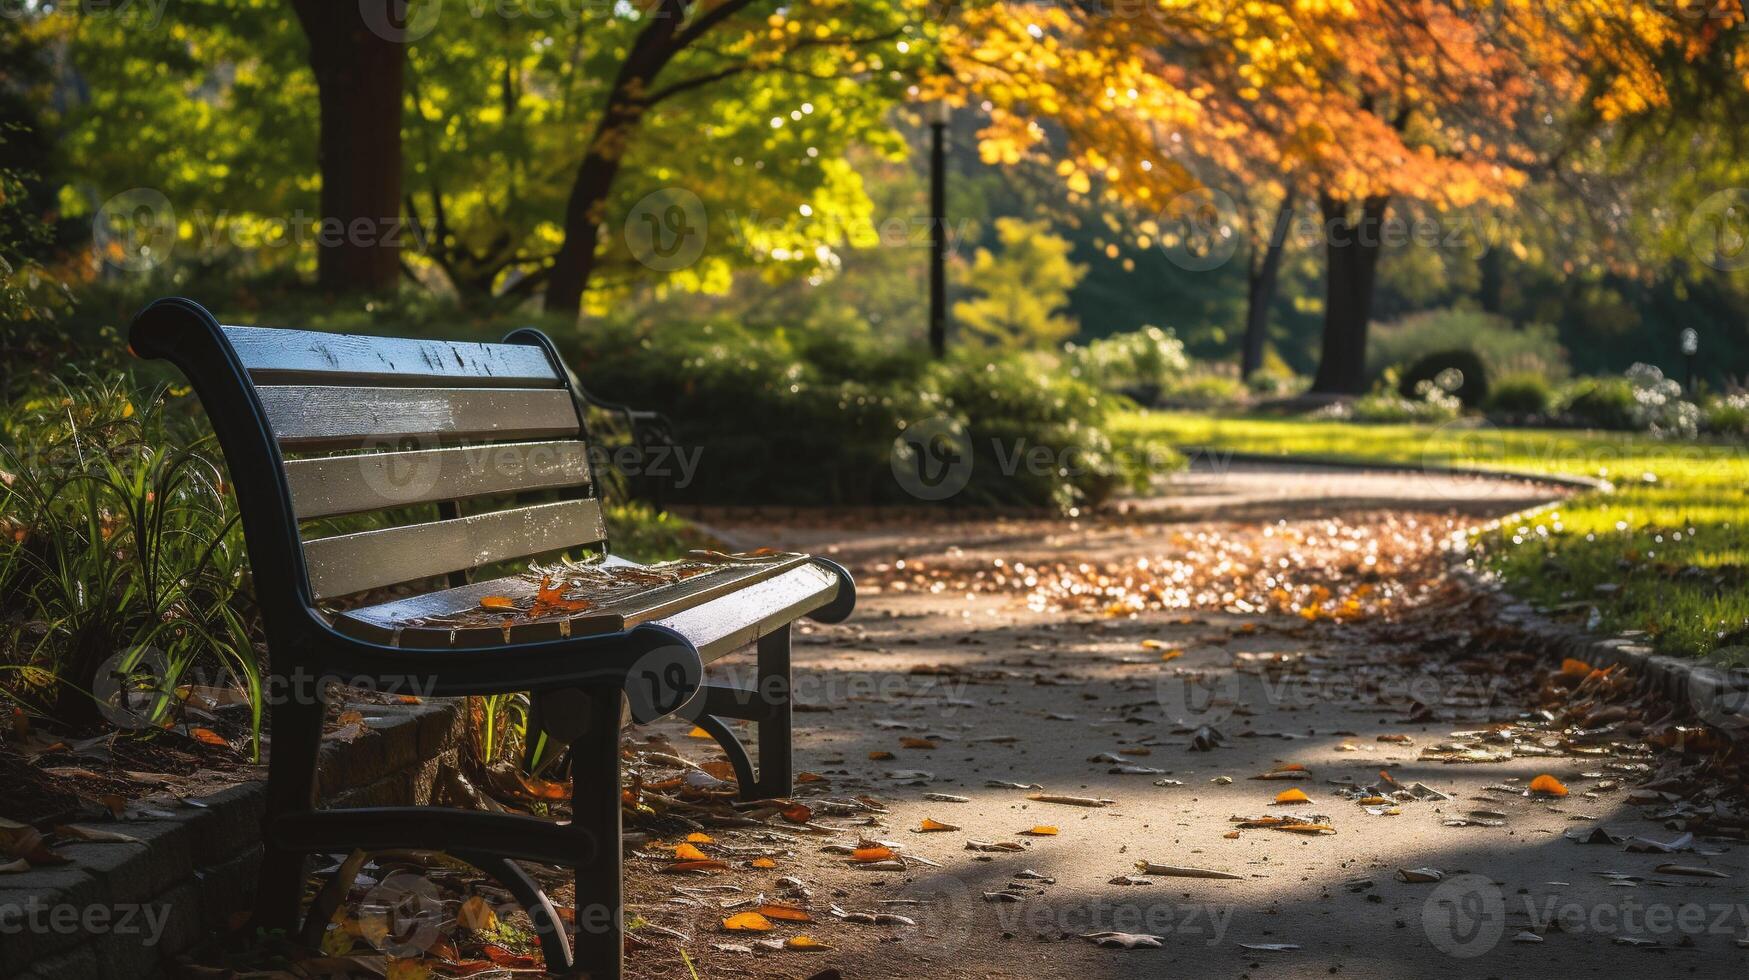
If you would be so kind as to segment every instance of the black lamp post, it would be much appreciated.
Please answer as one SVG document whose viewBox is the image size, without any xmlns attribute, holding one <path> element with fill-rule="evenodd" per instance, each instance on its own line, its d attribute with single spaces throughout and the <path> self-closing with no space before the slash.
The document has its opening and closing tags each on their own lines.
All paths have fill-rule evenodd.
<svg viewBox="0 0 1749 980">
<path fill-rule="evenodd" d="M 1694 398 L 1696 394 L 1695 385 L 1695 362 L 1698 351 L 1698 332 L 1693 328 L 1684 328 L 1680 334 L 1680 348 L 1685 358 L 1686 376 L 1686 389 L 1690 398 Z"/>
<path fill-rule="evenodd" d="M 947 332 L 946 288 L 945 147 L 946 131 L 952 108 L 944 101 L 937 100 L 926 105 L 925 111 L 930 129 L 930 278 L 928 338 L 932 355 L 938 359 L 944 357 Z"/>
</svg>

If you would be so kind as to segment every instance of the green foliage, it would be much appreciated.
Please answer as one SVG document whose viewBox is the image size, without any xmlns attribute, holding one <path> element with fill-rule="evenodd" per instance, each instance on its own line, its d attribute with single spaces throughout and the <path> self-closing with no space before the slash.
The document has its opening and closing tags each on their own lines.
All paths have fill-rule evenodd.
<svg viewBox="0 0 1749 980">
<path fill-rule="evenodd" d="M 0 468 L 5 470 L 0 493 L 0 594 L 6 614 L 0 618 L 0 664 L 9 674 L 8 692 L 25 703 L 45 705 L 64 723 L 94 723 L 103 699 L 108 717 L 139 717 L 143 723 L 163 724 L 181 703 L 172 694 L 194 668 L 223 675 L 252 695 L 254 729 L 259 733 L 261 673 L 251 641 L 251 611 L 237 511 L 211 441 L 164 388 L 141 389 L 122 376 L 111 374 L 7 402 L 1 420 Z"/>
<path fill-rule="evenodd" d="M 1071 507 L 1099 500 L 1139 473 L 1115 453 L 1099 426 L 1116 400 L 1063 368 L 1056 357 L 1042 352 L 957 352 L 940 364 L 863 332 L 754 327 L 737 321 L 669 321 L 651 329 L 620 321 L 598 323 L 574 341 L 585 380 L 610 398 L 666 411 L 684 448 L 701 450 L 696 479 L 675 491 L 676 499 L 703 502 L 821 504 L 916 503 L 891 472 L 895 440 L 908 425 L 939 416 L 961 427 L 975 456 L 969 482 L 953 503 Z M 1049 454 L 1051 465 L 1013 465 L 1019 454 Z"/>
<path fill-rule="evenodd" d="M 1486 397 L 1489 384 L 1488 371 L 1480 356 L 1471 350 L 1461 348 L 1433 352 L 1423 355 L 1404 368 L 1397 386 L 1398 392 L 1406 398 L 1422 400 L 1427 386 L 1434 386 L 1447 393 L 1454 395 L 1466 407 L 1474 408 L 1480 405 Z"/>
<path fill-rule="evenodd" d="M 1367 358 L 1368 370 L 1376 376 L 1389 366 L 1410 364 L 1428 355 L 1463 348 L 1476 354 L 1490 375 L 1501 376 L 1510 373 L 1537 373 L 1556 381 L 1568 374 L 1567 355 L 1560 345 L 1551 325 L 1533 323 L 1517 326 L 1501 317 L 1473 310 L 1440 309 L 1409 315 L 1393 322 L 1376 325 L 1370 334 Z"/>
<path fill-rule="evenodd" d="M 1749 392 L 1715 397 L 1703 407 L 1703 427 L 1706 432 L 1717 435 L 1749 439 Z"/>
<path fill-rule="evenodd" d="M 1262 397 L 1279 398 L 1301 393 L 1309 386 L 1309 380 L 1297 374 L 1272 347 L 1266 351 L 1263 365 L 1254 371 L 1245 380 L 1247 387 L 1255 394 Z"/>
<path fill-rule="evenodd" d="M 1086 267 L 1069 261 L 1071 246 L 1067 240 L 1051 232 L 1049 222 L 1003 217 L 994 222 L 1001 251 L 978 248 L 970 265 L 958 277 L 962 286 L 980 295 L 953 304 L 953 316 L 962 336 L 975 338 L 990 346 L 1013 348 L 1051 347 L 1068 339 L 1079 329 L 1075 320 L 1063 313 L 1070 292 L 1086 274 Z"/>
<path fill-rule="evenodd" d="M 1609 430 L 1631 430 L 1637 428 L 1634 415 L 1636 404 L 1633 385 L 1624 377 L 1611 376 L 1578 379 L 1561 392 L 1559 403 L 1562 413 L 1577 423 L 1588 427 Z"/>
<path fill-rule="evenodd" d="M 1212 410 L 1229 410 L 1249 403 L 1251 396 L 1251 389 L 1233 374 L 1202 368 L 1178 378 L 1161 392 L 1159 400 L 1161 404 L 1178 408 Z"/>
<path fill-rule="evenodd" d="M 1138 330 L 1092 340 L 1084 346 L 1068 344 L 1065 356 L 1072 372 L 1081 378 L 1107 391 L 1130 393 L 1140 401 L 1149 402 L 1186 372 L 1190 366 L 1182 344 L 1171 331 L 1152 326 L 1146 326 Z"/>
<path fill-rule="evenodd" d="M 1555 391 L 1543 375 L 1531 373 L 1518 373 L 1505 376 L 1494 383 L 1484 403 L 1487 413 L 1514 418 L 1539 417 L 1548 414 L 1555 402 Z"/>
</svg>

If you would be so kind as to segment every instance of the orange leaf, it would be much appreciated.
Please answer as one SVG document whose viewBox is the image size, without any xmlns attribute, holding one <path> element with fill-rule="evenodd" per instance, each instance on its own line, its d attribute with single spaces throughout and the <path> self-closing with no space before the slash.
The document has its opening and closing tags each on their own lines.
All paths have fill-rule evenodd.
<svg viewBox="0 0 1749 980">
<path fill-rule="evenodd" d="M 725 861 L 710 859 L 705 860 L 677 861 L 668 865 L 664 870 L 673 873 L 682 873 L 694 871 L 704 871 L 727 870 L 729 866 Z"/>
<path fill-rule="evenodd" d="M 495 912 L 482 896 L 474 895 L 465 900 L 458 909 L 457 922 L 469 929 L 478 932 L 491 932 L 497 929 L 497 918 Z"/>
<path fill-rule="evenodd" d="M 904 737 L 900 739 L 902 747 L 913 749 L 925 749 L 932 750 L 938 747 L 936 743 L 928 739 L 916 737 Z"/>
<path fill-rule="evenodd" d="M 713 843 L 714 839 L 708 835 L 700 832 L 694 832 L 685 838 L 686 842 L 695 844 L 704 843 Z"/>
<path fill-rule="evenodd" d="M 861 863 L 869 863 L 890 860 L 896 856 L 893 850 L 884 846 L 874 846 L 858 848 L 851 854 L 852 860 Z"/>
<path fill-rule="evenodd" d="M 487 595 L 480 598 L 480 605 L 483 609 L 503 611 L 510 611 L 516 608 L 514 601 L 510 597 L 499 595 Z"/>
<path fill-rule="evenodd" d="M 190 731 L 190 735 L 196 740 L 205 744 L 216 746 L 229 746 L 228 741 L 210 729 L 198 726 Z"/>
<path fill-rule="evenodd" d="M 1288 804 L 1309 803 L 1310 799 L 1303 791 L 1297 788 L 1293 788 L 1279 793 L 1274 800 L 1275 804 Z"/>
<path fill-rule="evenodd" d="M 775 868 L 777 865 L 776 861 L 769 857 L 758 857 L 749 862 L 750 866 L 755 868 L 768 869 Z"/>
<path fill-rule="evenodd" d="M 710 733 L 699 727 L 696 726 L 691 729 L 687 736 L 688 738 L 703 739 L 709 740 L 714 738 Z"/>
<path fill-rule="evenodd" d="M 769 919 L 792 922 L 810 922 L 814 921 L 811 915 L 805 910 L 797 906 L 779 903 L 765 903 L 759 906 L 757 913 Z"/>
<path fill-rule="evenodd" d="M 803 771 L 796 774 L 795 779 L 795 783 L 806 783 L 821 782 L 828 781 L 826 777 L 814 772 L 807 771 Z"/>
<path fill-rule="evenodd" d="M 1542 774 L 1534 778 L 1529 786 L 1530 791 L 1534 793 L 1562 797 L 1569 795 L 1567 787 L 1550 774 Z"/>
<path fill-rule="evenodd" d="M 948 832 L 960 830 L 958 826 L 941 822 L 928 818 L 924 818 L 921 822 L 917 832 Z"/>
<path fill-rule="evenodd" d="M 1565 658 L 1562 663 L 1561 670 L 1563 674 L 1583 677 L 1591 672 L 1592 668 L 1588 663 L 1574 658 Z"/>
<path fill-rule="evenodd" d="M 1036 825 L 1029 829 L 1019 832 L 1021 835 L 1032 836 L 1055 836 L 1059 834 L 1059 830 L 1056 826 L 1048 825 Z"/>
<path fill-rule="evenodd" d="M 787 949 L 813 951 L 828 951 L 833 948 L 804 935 L 797 935 L 786 940 L 784 944 Z"/>
<path fill-rule="evenodd" d="M 868 755 L 869 760 L 874 761 L 889 761 L 895 758 L 894 754 L 888 751 L 882 750 L 871 751 Z"/>
<path fill-rule="evenodd" d="M 733 931 L 754 931 L 761 932 L 770 931 L 773 927 L 772 923 L 764 916 L 757 912 L 743 912 L 721 920 L 724 930 Z"/>
<path fill-rule="evenodd" d="M 807 824 L 811 819 L 813 810 L 803 803 L 793 803 L 780 811 L 780 817 L 789 822 L 799 824 Z"/>
<path fill-rule="evenodd" d="M 532 969 L 537 965 L 537 961 L 531 956 L 516 953 L 492 943 L 482 944 L 482 951 L 494 964 L 511 969 Z"/>
<path fill-rule="evenodd" d="M 711 859 L 691 843 L 682 843 L 675 848 L 674 859 L 678 861 L 706 861 Z"/>
</svg>

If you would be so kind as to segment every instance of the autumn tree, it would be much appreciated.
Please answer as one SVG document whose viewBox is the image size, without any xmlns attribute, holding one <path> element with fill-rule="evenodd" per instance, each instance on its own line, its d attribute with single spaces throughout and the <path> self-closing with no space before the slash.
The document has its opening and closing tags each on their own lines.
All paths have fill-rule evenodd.
<svg viewBox="0 0 1749 980">
<path fill-rule="evenodd" d="M 954 303 L 954 321 L 963 334 L 993 346 L 1017 348 L 1057 346 L 1077 333 L 1078 323 L 1063 312 L 1069 293 L 1085 275 L 1086 267 L 1069 261 L 1070 242 L 1050 232 L 1049 223 L 1001 216 L 994 221 L 999 250 L 979 247 L 959 276 L 960 285 L 974 293 L 972 298 Z"/>
</svg>

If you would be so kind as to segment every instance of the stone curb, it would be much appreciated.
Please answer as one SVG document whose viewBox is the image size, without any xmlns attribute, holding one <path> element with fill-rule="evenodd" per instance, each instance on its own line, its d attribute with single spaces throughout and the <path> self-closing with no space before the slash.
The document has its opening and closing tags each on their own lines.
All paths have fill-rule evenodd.
<svg viewBox="0 0 1749 980">
<path fill-rule="evenodd" d="M 138 980 L 163 976 L 173 959 L 212 935 L 230 928 L 232 916 L 252 906 L 261 852 L 261 819 L 265 805 L 265 781 L 257 778 L 182 805 L 157 805 L 170 817 L 88 825 L 134 838 L 140 843 L 75 843 L 56 849 L 72 863 L 0 877 L 0 978 L 7 980 Z M 352 742 L 324 741 L 320 757 L 319 781 L 326 806 L 429 804 L 439 761 L 454 761 L 463 729 L 460 702 L 435 700 L 417 705 L 357 705 L 367 730 Z"/>
</svg>

